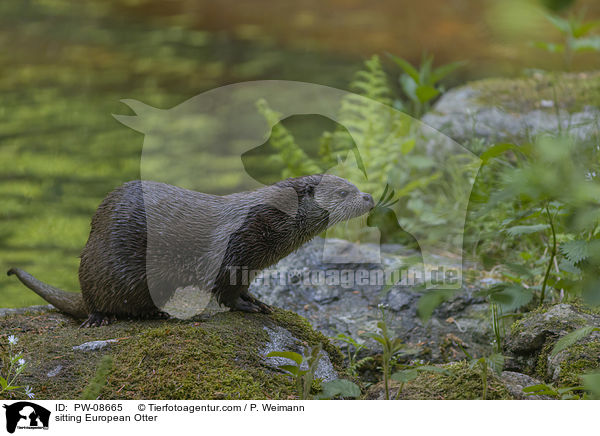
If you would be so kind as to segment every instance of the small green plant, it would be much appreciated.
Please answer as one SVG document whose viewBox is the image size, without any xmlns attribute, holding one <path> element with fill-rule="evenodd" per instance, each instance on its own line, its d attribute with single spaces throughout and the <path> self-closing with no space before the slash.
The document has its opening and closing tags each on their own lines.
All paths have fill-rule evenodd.
<svg viewBox="0 0 600 436">
<path fill-rule="evenodd" d="M 598 150 L 591 143 L 581 142 L 569 137 L 555 137 L 541 136 L 533 142 L 518 146 L 514 144 L 496 144 L 480 156 L 483 162 L 482 171 L 487 178 L 485 192 L 482 188 L 483 182 L 475 184 L 471 207 L 479 210 L 468 222 L 470 234 L 478 232 L 488 238 L 479 237 L 479 257 L 502 277 L 504 282 L 488 290 L 490 301 L 500 304 L 503 313 L 507 314 L 526 305 L 535 297 L 538 304 L 579 299 L 590 305 L 600 304 L 597 291 L 600 266 L 600 237 L 598 226 L 599 210 L 597 200 L 600 190 L 598 182 Z"/>
<path fill-rule="evenodd" d="M 548 20 L 561 34 L 563 39 L 562 43 L 556 43 L 541 41 L 537 41 L 532 44 L 536 47 L 551 53 L 563 53 L 564 57 L 564 65 L 567 70 L 571 70 L 573 59 L 573 54 L 588 51 L 600 51 L 600 35 L 592 35 L 591 32 L 596 28 L 600 26 L 600 20 L 590 21 L 584 21 L 583 13 L 577 14 L 571 13 L 567 18 L 563 18 L 558 15 L 550 14 L 546 16 Z"/>
<path fill-rule="evenodd" d="M 444 92 L 444 88 L 438 84 L 444 78 L 465 64 L 465 62 L 453 62 L 433 69 L 434 56 L 424 54 L 419 69 L 416 68 L 406 60 L 388 53 L 389 58 L 403 70 L 403 74 L 400 75 L 399 80 L 403 93 L 410 99 L 410 105 L 404 105 L 399 102 L 396 104 L 400 109 L 409 112 L 413 117 L 420 118 L 429 108 L 432 100 Z"/>
<path fill-rule="evenodd" d="M 492 325 L 494 333 L 494 347 L 496 352 L 501 353 L 502 349 L 502 345 L 505 334 L 504 330 L 504 326 L 502 318 L 502 310 L 500 305 L 493 303 L 490 305 L 492 314 Z"/>
<path fill-rule="evenodd" d="M 479 358 L 475 358 L 468 353 L 460 343 L 456 343 L 467 357 L 470 362 L 469 365 L 471 369 L 478 368 L 483 387 L 482 396 L 483 401 L 487 399 L 489 372 L 489 368 L 498 375 L 501 373 L 504 365 L 504 356 L 499 353 L 495 353 L 485 356 Z"/>
<path fill-rule="evenodd" d="M 573 386 L 558 388 L 551 384 L 538 384 L 536 385 L 530 386 L 523 388 L 523 392 L 529 396 L 536 395 L 544 395 L 563 400 L 578 399 L 582 399 L 582 396 L 574 392 L 583 390 L 583 386 Z"/>
<path fill-rule="evenodd" d="M 278 368 L 289 373 L 295 377 L 297 390 L 299 399 L 306 400 L 311 398 L 310 393 L 315 374 L 320 358 L 320 353 L 322 349 L 322 343 L 312 347 L 304 347 L 304 356 L 298 353 L 290 351 L 274 351 L 267 354 L 267 357 L 279 357 L 291 360 L 294 364 L 286 364 L 278 365 Z"/>
<path fill-rule="evenodd" d="M 495 373 L 499 375 L 502 371 L 504 363 L 504 356 L 498 353 L 496 353 L 486 356 L 476 359 L 471 357 L 470 367 L 473 368 L 478 367 L 480 372 L 481 377 L 483 386 L 482 399 L 485 400 L 487 399 L 488 384 L 488 377 L 489 373 L 488 369 L 492 369 Z"/>
<path fill-rule="evenodd" d="M 359 352 L 367 347 L 363 344 L 360 344 L 352 337 L 342 333 L 338 333 L 336 336 L 331 338 L 331 339 L 343 342 L 347 344 L 348 370 L 351 375 L 357 375 L 357 369 L 361 362 L 357 360 Z M 351 347 L 354 347 L 352 352 Z"/>
<path fill-rule="evenodd" d="M 333 399 L 337 397 L 344 398 L 357 398 L 360 396 L 361 392 L 360 388 L 354 383 L 349 380 L 343 379 L 337 379 L 322 384 L 321 386 L 322 390 L 317 396 L 318 399 Z"/>
<path fill-rule="evenodd" d="M 25 370 L 27 364 L 21 353 L 17 352 L 15 347 L 18 342 L 18 338 L 11 334 L 8 338 L 8 346 L 1 344 L 0 345 L 6 352 L 2 354 L 2 365 L 0 375 L 0 393 L 4 395 L 13 395 L 21 391 L 27 397 L 31 399 L 35 396 L 29 386 L 21 386 L 15 385 L 15 383 L 20 374 Z"/>
<path fill-rule="evenodd" d="M 385 314 L 385 305 L 380 304 L 379 307 L 383 319 L 376 324 L 380 332 L 376 333 L 368 333 L 364 334 L 381 344 L 383 350 L 382 361 L 382 368 L 384 381 L 385 395 L 386 400 L 390 399 L 390 388 L 389 384 L 391 368 L 393 361 L 394 355 L 404 347 L 404 345 L 400 338 L 395 338 L 391 336 L 386 323 Z"/>
</svg>

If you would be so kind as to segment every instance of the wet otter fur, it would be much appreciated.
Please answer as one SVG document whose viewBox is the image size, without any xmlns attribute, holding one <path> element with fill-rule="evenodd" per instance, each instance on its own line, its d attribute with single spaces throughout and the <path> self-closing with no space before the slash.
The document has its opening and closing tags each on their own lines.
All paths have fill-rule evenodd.
<svg viewBox="0 0 600 436">
<path fill-rule="evenodd" d="M 248 285 L 241 278 L 241 266 L 253 270 L 260 270 L 274 264 L 332 225 L 366 213 L 375 206 L 371 195 L 361 192 L 347 180 L 331 175 L 312 175 L 288 179 L 253 191 L 218 196 L 192 191 L 161 183 L 148 181 L 134 181 L 126 183 L 108 194 L 98 208 L 92 220 L 89 238 L 81 256 L 79 275 L 81 294 L 66 292 L 46 284 L 17 267 L 9 270 L 8 275 L 16 275 L 20 281 L 58 309 L 76 318 L 87 318 L 82 327 L 106 325 L 117 318 L 138 318 L 169 317 L 161 309 L 177 288 L 191 285 L 209 288 L 219 303 L 234 310 L 269 313 L 272 309 L 248 293 Z"/>
</svg>

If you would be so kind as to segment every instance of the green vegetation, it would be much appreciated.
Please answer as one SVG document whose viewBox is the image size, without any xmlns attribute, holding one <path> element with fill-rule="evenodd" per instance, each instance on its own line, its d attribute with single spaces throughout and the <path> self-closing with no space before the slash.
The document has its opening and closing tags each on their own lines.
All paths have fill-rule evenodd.
<svg viewBox="0 0 600 436">
<path fill-rule="evenodd" d="M 390 400 L 390 388 L 389 383 L 393 361 L 395 354 L 399 352 L 405 346 L 402 342 L 400 338 L 393 337 L 387 326 L 385 318 L 385 310 L 384 305 L 380 306 L 382 320 L 377 323 L 378 330 L 377 334 L 373 332 L 364 334 L 378 342 L 382 347 L 382 364 L 383 380 L 385 392 L 385 399 Z"/>
<path fill-rule="evenodd" d="M 556 15 L 547 15 L 547 18 L 557 30 L 559 30 L 563 39 L 563 43 L 556 43 L 541 41 L 534 42 L 534 45 L 551 53 L 564 53 L 564 65 L 567 70 L 571 69 L 573 61 L 573 55 L 576 53 L 593 51 L 600 52 L 600 35 L 592 35 L 591 33 L 600 25 L 600 21 L 584 21 L 583 12 L 577 15 L 571 12 L 567 18 Z"/>
<path fill-rule="evenodd" d="M 315 378 L 315 374 L 320 358 L 320 353 L 322 349 L 321 343 L 311 348 L 305 346 L 303 354 L 287 351 L 274 351 L 267 354 L 267 357 L 275 357 L 284 358 L 292 361 L 292 364 L 286 364 L 278 365 L 278 368 L 294 376 L 299 399 L 304 400 L 310 399 L 311 389 Z"/>
<path fill-rule="evenodd" d="M 399 109 L 404 110 L 413 116 L 419 118 L 430 109 L 431 102 L 442 93 L 444 92 L 444 88 L 439 86 L 438 82 L 465 64 L 464 62 L 454 62 L 433 69 L 434 56 L 423 56 L 422 62 L 418 69 L 402 58 L 389 54 L 390 59 L 402 69 L 404 73 L 400 76 L 399 80 L 403 93 L 410 100 L 410 105 L 403 104 L 401 100 L 397 100 Z"/>
<path fill-rule="evenodd" d="M 583 398 L 576 392 L 582 390 L 582 386 L 569 386 L 561 388 L 557 388 L 551 384 L 539 384 L 524 388 L 522 391 L 528 395 L 544 395 L 549 396 L 555 399 L 566 400 L 579 399 Z"/>
<path fill-rule="evenodd" d="M 427 372 L 420 372 L 416 379 L 406 382 L 398 399 L 420 400 L 418 399 L 445 399 L 449 400 L 458 399 L 481 399 L 481 395 L 484 389 L 483 381 L 479 372 L 464 361 L 442 366 L 447 370 L 447 373 Z M 487 399 L 493 400 L 502 399 L 513 399 L 513 397 L 499 380 L 494 373 L 491 373 L 487 383 Z"/>
<path fill-rule="evenodd" d="M 30 398 L 34 398 L 34 394 L 29 386 L 23 387 L 15 384 L 20 375 L 24 372 L 27 366 L 27 362 L 23 357 L 23 353 L 15 350 L 18 339 L 15 335 L 9 335 L 7 341 L 8 345 L 0 344 L 3 350 L 0 356 L 0 393 L 3 397 L 10 398 L 16 398 L 22 395 Z"/>
<path fill-rule="evenodd" d="M 453 62 L 434 67 L 434 57 L 425 55 L 418 66 L 396 55 L 369 57 L 364 63 L 290 45 L 284 51 L 250 25 L 237 30 L 234 35 L 203 29 L 177 15 L 138 20 L 147 1 L 138 8 L 121 2 L 51 0 L 0 4 L 0 42 L 21 48 L 0 53 L 0 115 L 0 273 L 15 265 L 60 288 L 77 291 L 78 256 L 87 238 L 91 216 L 105 194 L 123 182 L 139 178 L 143 136 L 117 122 L 109 115 L 132 113 L 120 100 L 128 97 L 162 109 L 170 108 L 201 92 L 229 83 L 265 78 L 286 78 L 324 83 L 353 91 L 339 103 L 337 123 L 315 117 L 279 120 L 281 114 L 265 100 L 255 101 L 257 114 L 275 126 L 266 146 L 241 156 L 246 170 L 257 180 L 269 184 L 282 178 L 329 171 L 351 179 L 380 202 L 368 225 L 379 228 L 383 241 L 408 245 L 399 233 L 417 232 L 420 244 L 440 244 L 438 252 L 461 240 L 470 266 L 467 285 L 479 286 L 482 275 L 494 279 L 494 285 L 475 292 L 489 303 L 495 343 L 491 354 L 447 366 L 398 365 L 397 355 L 405 345 L 387 328 L 384 311 L 377 331 L 366 334 L 382 346 L 381 356 L 359 359 L 364 346 L 345 334 L 334 338 L 349 345 L 346 374 L 359 378 L 364 362 L 379 364 L 385 398 L 421 398 L 512 398 L 497 376 L 502 369 L 505 332 L 525 328 L 520 319 L 560 302 L 576 303 L 592 313 L 600 306 L 600 148 L 600 120 L 588 121 L 586 135 L 572 134 L 579 121 L 574 114 L 600 107 L 600 72 L 528 72 L 520 78 L 489 78 L 472 84 L 477 102 L 515 115 L 538 111 L 559 120 L 557 131 L 490 146 L 474 135 L 463 150 L 454 147 L 447 153 L 431 153 L 427 147 L 451 142 L 423 127 L 418 120 L 446 90 L 446 82 L 465 63 Z M 358 379 L 321 384 L 313 379 L 321 345 L 340 371 L 345 358 L 330 341 L 295 314 L 278 310 L 271 318 L 308 344 L 304 356 L 281 351 L 296 364 L 282 368 L 295 377 L 263 370 L 259 349 L 267 337 L 257 317 L 224 313 L 198 324 L 167 322 L 122 323 L 99 330 L 72 332 L 70 321 L 47 314 L 42 321 L 15 316 L 0 319 L 3 332 L 19 336 L 24 352 L 16 352 L 14 341 L 2 347 L 0 391 L 5 397 L 32 396 L 31 384 L 37 398 L 56 398 L 67 393 L 83 398 L 355 398 L 367 387 Z M 560 398 L 599 398 L 598 347 L 592 326 L 568 326 L 571 333 L 548 339 L 527 370 L 545 381 L 526 392 Z M 547 17 L 548 24 L 560 33 L 561 41 L 536 42 L 535 47 L 563 55 L 563 68 L 572 71 L 581 52 L 600 52 L 599 23 L 569 11 Z M 191 175 L 220 194 L 241 189 L 235 159 L 219 155 L 219 143 L 203 159 L 210 163 Z M 42 300 L 5 276 L 0 281 L 2 308 L 40 304 Z M 418 304 L 418 314 L 425 323 L 439 304 L 459 291 L 441 289 L 425 293 Z M 88 340 L 118 338 L 118 342 L 101 352 L 79 355 L 71 347 Z M 362 230 L 339 227 L 330 234 L 355 240 Z M 568 2 L 545 0 L 547 7 L 557 13 L 569 7 Z M 548 359 L 561 359 L 555 380 L 548 373 Z M 67 366 L 54 377 L 42 376 L 55 369 L 55 358 Z M 464 228 L 453 229 L 468 207 Z M 47 356 L 35 351 L 50 346 Z M 41 374 L 28 373 L 33 365 Z"/>
</svg>

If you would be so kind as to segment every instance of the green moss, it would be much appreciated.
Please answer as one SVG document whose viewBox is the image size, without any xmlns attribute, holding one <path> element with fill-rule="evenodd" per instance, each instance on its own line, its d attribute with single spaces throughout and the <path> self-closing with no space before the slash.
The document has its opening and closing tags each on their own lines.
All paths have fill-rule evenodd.
<svg viewBox="0 0 600 436">
<path fill-rule="evenodd" d="M 573 306 L 580 312 L 592 315 L 600 315 L 600 306 L 595 306 L 597 307 L 590 306 L 584 303 L 581 298 L 577 298 L 572 301 L 568 302 Z"/>
<path fill-rule="evenodd" d="M 248 335 L 246 330 L 235 329 L 235 323 L 230 323 L 223 329 L 208 325 L 191 326 L 186 324 L 175 325 L 171 324 L 143 332 L 118 349 L 114 355 L 115 368 L 103 393 L 103 398 L 114 398 L 129 399 L 137 398 L 204 399 L 234 399 L 263 398 L 287 396 L 294 394 L 291 380 L 282 375 L 268 373 L 260 367 L 260 355 L 256 352 L 260 345 L 256 334 Z"/>
<path fill-rule="evenodd" d="M 559 386 L 573 386 L 581 384 L 581 376 L 587 372 L 600 368 L 600 342 L 589 342 L 582 344 L 576 344 L 568 349 L 568 356 L 560 365 L 560 372 L 558 382 Z"/>
<path fill-rule="evenodd" d="M 306 338 L 310 345 L 315 345 L 319 343 L 323 344 L 323 349 L 328 353 L 331 361 L 335 368 L 339 371 L 343 369 L 344 357 L 339 348 L 334 345 L 327 336 L 313 329 L 308 320 L 290 311 L 278 310 L 272 315 L 277 323 L 283 326 L 295 336 L 299 338 Z"/>
<path fill-rule="evenodd" d="M 531 77 L 516 79 L 506 79 L 502 78 L 482 80 L 468 84 L 473 88 L 480 92 L 477 99 L 481 104 L 498 106 L 507 111 L 521 113 L 537 109 L 544 109 L 539 105 L 542 100 L 559 101 L 559 107 L 570 112 L 579 112 L 586 106 L 600 106 L 600 73 L 537 74 Z M 556 109 L 552 107 L 544 110 L 554 111 Z"/>
<path fill-rule="evenodd" d="M 93 329 L 78 329 L 78 323 L 56 312 L 44 312 L 33 315 L 13 315 L 0 318 L 0 332 L 16 335 L 29 365 L 18 385 L 31 385 L 38 399 L 79 398 L 93 390 L 92 396 L 104 399 L 282 399 L 295 398 L 296 394 L 293 379 L 264 365 L 261 351 L 269 337 L 263 326 L 278 325 L 291 331 L 294 336 L 310 345 L 322 342 L 335 367 L 341 360 L 341 353 L 322 335 L 312 330 L 306 320 L 291 312 L 276 310 L 273 315 L 249 314 L 234 312 L 219 313 L 202 322 L 170 320 L 134 321 L 120 321 L 112 325 Z M 91 340 L 117 339 L 118 341 L 98 351 L 84 352 L 72 350 L 74 346 Z M 54 378 L 46 376 L 57 364 L 63 367 Z M 102 359 L 113 361 L 112 370 L 108 371 Z M 313 388 L 319 389 L 318 382 Z"/>
<path fill-rule="evenodd" d="M 541 351 L 538 355 L 536 361 L 536 366 L 531 371 L 527 371 L 528 373 L 532 373 L 538 378 L 547 382 L 550 382 L 550 378 L 548 375 L 548 358 L 554 346 L 555 341 L 547 341 L 544 345 Z"/>
<path fill-rule="evenodd" d="M 479 372 L 476 367 L 472 369 L 466 361 L 462 361 L 443 366 L 452 373 L 448 375 L 437 373 L 421 372 L 418 377 L 414 380 L 405 384 L 400 397 L 402 399 L 409 399 L 413 400 L 422 399 L 448 399 L 452 400 L 473 399 L 481 399 L 483 390 L 483 383 Z M 491 370 L 488 371 L 488 388 L 487 399 L 514 399 L 508 391 Z"/>
</svg>

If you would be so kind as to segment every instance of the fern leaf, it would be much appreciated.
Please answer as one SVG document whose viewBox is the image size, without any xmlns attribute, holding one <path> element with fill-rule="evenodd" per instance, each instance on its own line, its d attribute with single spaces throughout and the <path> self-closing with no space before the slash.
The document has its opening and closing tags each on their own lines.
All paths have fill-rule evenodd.
<svg viewBox="0 0 600 436">
<path fill-rule="evenodd" d="M 584 240 L 574 240 L 561 244 L 560 251 L 575 265 L 589 256 L 589 243 Z"/>
<path fill-rule="evenodd" d="M 526 234 L 530 234 L 539 232 L 547 230 L 550 226 L 547 224 L 538 224 L 534 225 L 524 225 L 514 226 L 504 230 L 508 235 L 513 237 Z"/>
<path fill-rule="evenodd" d="M 585 326 L 574 331 L 566 335 L 557 341 L 553 349 L 552 348 L 551 356 L 553 357 L 560 352 L 564 350 L 590 334 L 595 331 L 600 331 L 600 328 L 595 327 L 591 326 Z"/>
</svg>

